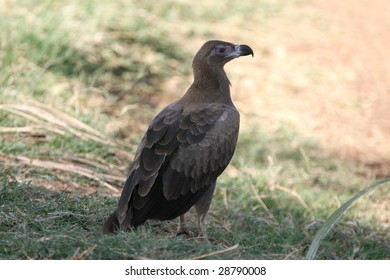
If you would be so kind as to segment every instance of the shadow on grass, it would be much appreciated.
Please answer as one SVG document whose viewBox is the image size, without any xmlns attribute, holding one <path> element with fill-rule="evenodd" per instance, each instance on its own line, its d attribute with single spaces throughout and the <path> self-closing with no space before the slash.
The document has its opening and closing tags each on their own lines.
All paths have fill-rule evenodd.
<svg viewBox="0 0 390 280">
<path fill-rule="evenodd" d="M 85 35 L 78 38 L 74 30 L 68 30 L 62 26 L 61 18 L 49 20 L 47 28 L 31 28 L 27 20 L 23 18 L 15 18 L 15 22 L 20 26 L 18 33 L 12 35 L 1 53 L 3 67 L 11 66 L 22 62 L 33 63 L 35 72 L 37 67 L 46 72 L 47 71 L 59 77 L 65 77 L 83 83 L 86 88 L 91 87 L 97 88 L 117 99 L 127 97 L 128 99 L 148 103 L 150 96 L 158 94 L 161 90 L 160 88 L 166 78 L 189 72 L 191 64 L 184 50 L 178 43 L 173 41 L 162 31 L 156 34 L 148 32 L 150 26 L 143 24 L 139 25 L 133 22 L 126 24 L 120 22 L 101 25 L 98 34 Z M 11 34 L 13 26 L 5 26 L 5 30 Z M 134 17 L 132 21 L 144 21 L 139 17 Z"/>
<path fill-rule="evenodd" d="M 302 208 L 292 205 L 287 201 L 279 201 L 280 205 L 269 207 L 274 217 L 270 217 L 261 210 L 254 211 L 247 207 L 226 210 L 214 202 L 208 225 L 210 244 L 189 238 L 175 236 L 176 221 L 159 222 L 151 221 L 134 230 L 105 236 L 100 233 L 100 228 L 106 216 L 115 208 L 116 199 L 101 197 L 96 194 L 87 196 L 74 193 L 49 191 L 24 182 L 19 182 L 9 174 L 3 174 L 0 178 L 0 259 L 134 259 L 141 258 L 164 259 L 191 259 L 239 244 L 238 248 L 228 252 L 209 256 L 212 259 L 302 259 L 315 232 L 315 227 L 306 227 L 309 222 Z M 389 242 L 372 228 L 360 226 L 357 222 L 343 222 L 335 227 L 333 234 L 325 242 L 319 255 L 319 259 L 381 259 L 389 257 Z M 190 219 L 190 226 L 196 231 L 195 219 Z"/>
</svg>

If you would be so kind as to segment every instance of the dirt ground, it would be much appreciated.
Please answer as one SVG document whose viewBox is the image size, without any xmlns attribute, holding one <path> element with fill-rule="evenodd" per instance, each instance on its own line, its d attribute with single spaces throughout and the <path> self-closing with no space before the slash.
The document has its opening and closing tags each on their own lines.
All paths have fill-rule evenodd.
<svg viewBox="0 0 390 280">
<path fill-rule="evenodd" d="M 355 142 L 345 146 L 350 150 L 350 154 L 361 160 L 367 159 L 372 163 L 389 165 L 390 157 L 390 38 L 390 25 L 389 2 L 385 0 L 348 0 L 342 1 L 332 0 L 324 1 L 314 0 L 313 4 L 332 22 L 340 29 L 340 36 L 334 43 L 334 47 L 330 49 L 328 53 L 319 53 L 319 55 L 328 56 L 329 62 L 342 64 L 357 77 L 353 88 L 345 93 L 350 100 L 358 100 L 360 104 L 355 110 L 356 115 L 351 118 L 347 118 L 342 122 L 335 123 L 334 129 L 338 128 L 341 136 L 344 130 L 354 134 Z"/>
<path fill-rule="evenodd" d="M 248 104 L 244 104 L 246 98 L 251 98 L 252 111 L 264 118 L 275 119 L 292 125 L 305 134 L 316 138 L 324 149 L 336 154 L 343 159 L 356 161 L 372 168 L 379 177 L 390 177 L 390 19 L 388 0 L 347 0 L 343 1 L 333 0 L 312 0 L 309 8 L 322 18 L 316 28 L 303 29 L 305 25 L 274 27 L 287 30 L 286 35 L 273 38 L 268 33 L 266 39 L 257 39 L 250 43 L 255 44 L 259 48 L 265 48 L 264 52 L 270 57 L 268 62 L 264 54 L 260 54 L 260 59 L 254 67 L 260 68 L 266 63 L 270 63 L 266 73 L 247 76 L 248 72 L 242 74 L 237 96 L 239 109 L 248 110 Z M 258 98 L 246 96 L 244 90 L 248 92 L 259 91 Z M 236 75 L 241 75 L 240 70 L 236 70 Z M 254 68 L 249 73 L 255 72 Z"/>
</svg>

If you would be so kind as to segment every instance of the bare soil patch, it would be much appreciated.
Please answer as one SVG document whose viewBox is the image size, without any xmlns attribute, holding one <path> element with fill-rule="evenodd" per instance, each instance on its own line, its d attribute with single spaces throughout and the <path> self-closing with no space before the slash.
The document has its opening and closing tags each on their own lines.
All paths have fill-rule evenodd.
<svg viewBox="0 0 390 280">
<path fill-rule="evenodd" d="M 284 22 L 273 24 L 273 34 L 256 33 L 256 26 L 243 36 L 254 39 L 250 43 L 262 51 L 256 58 L 256 63 L 245 63 L 245 70 L 249 70 L 244 73 L 241 67 L 233 69 L 240 83 L 233 86 L 237 102 L 242 112 L 249 112 L 258 116 L 257 121 L 264 122 L 262 126 L 277 127 L 279 122 L 290 125 L 307 135 L 317 138 L 323 149 L 336 154 L 343 159 L 356 161 L 374 170 L 377 175 L 383 177 L 390 176 L 390 51 L 390 19 L 388 15 L 387 0 L 374 0 L 320 1 L 314 0 L 302 7 L 304 15 L 306 8 L 309 18 L 313 13 L 318 15 L 317 23 L 312 19 L 299 19 L 288 25 Z"/>
<path fill-rule="evenodd" d="M 353 144 L 346 147 L 351 150 L 351 154 L 362 160 L 368 160 L 374 165 L 384 166 L 382 160 L 389 164 L 390 156 L 390 55 L 390 18 L 388 12 L 388 2 L 384 0 L 363 0 L 355 1 L 349 0 L 340 2 L 335 0 L 325 1 L 314 0 L 313 2 L 335 26 L 338 30 L 339 36 L 335 38 L 333 47 L 326 52 L 320 52 L 319 55 L 326 57 L 331 65 L 338 64 L 345 67 L 346 71 L 350 71 L 353 75 L 354 79 L 345 92 L 345 96 L 352 101 L 349 105 L 356 115 L 352 116 L 339 124 L 340 135 L 345 130 L 355 134 Z"/>
</svg>

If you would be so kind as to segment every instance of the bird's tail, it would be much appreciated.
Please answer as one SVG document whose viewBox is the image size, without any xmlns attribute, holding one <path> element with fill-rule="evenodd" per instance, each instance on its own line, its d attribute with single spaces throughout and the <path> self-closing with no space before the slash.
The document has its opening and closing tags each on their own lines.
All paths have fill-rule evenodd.
<svg viewBox="0 0 390 280">
<path fill-rule="evenodd" d="M 114 233 L 118 230 L 120 226 L 119 225 L 119 221 L 117 217 L 116 212 L 114 212 L 114 213 L 110 215 L 106 222 L 104 224 L 102 230 L 104 234 L 107 234 Z"/>
</svg>

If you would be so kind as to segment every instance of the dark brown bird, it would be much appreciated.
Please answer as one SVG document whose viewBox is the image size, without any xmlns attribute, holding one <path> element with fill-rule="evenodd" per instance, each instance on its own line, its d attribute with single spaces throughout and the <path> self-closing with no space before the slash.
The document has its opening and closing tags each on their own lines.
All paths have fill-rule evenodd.
<svg viewBox="0 0 390 280">
<path fill-rule="evenodd" d="M 114 232 L 120 228 L 124 229 L 141 225 L 148 219 L 169 220 L 180 216 L 179 232 L 188 232 L 185 222 L 184 214 L 194 205 L 197 214 L 201 237 L 207 238 L 205 222 L 205 218 L 210 206 L 218 176 L 224 171 L 233 156 L 239 132 L 239 113 L 233 104 L 230 94 L 230 83 L 223 67 L 229 61 L 240 56 L 253 55 L 252 49 L 246 45 L 236 45 L 226 42 L 213 40 L 205 43 L 198 52 L 193 61 L 194 81 L 183 97 L 167 106 L 151 122 L 138 148 L 116 210 L 108 219 L 103 227 L 103 232 L 107 233 Z"/>
</svg>

